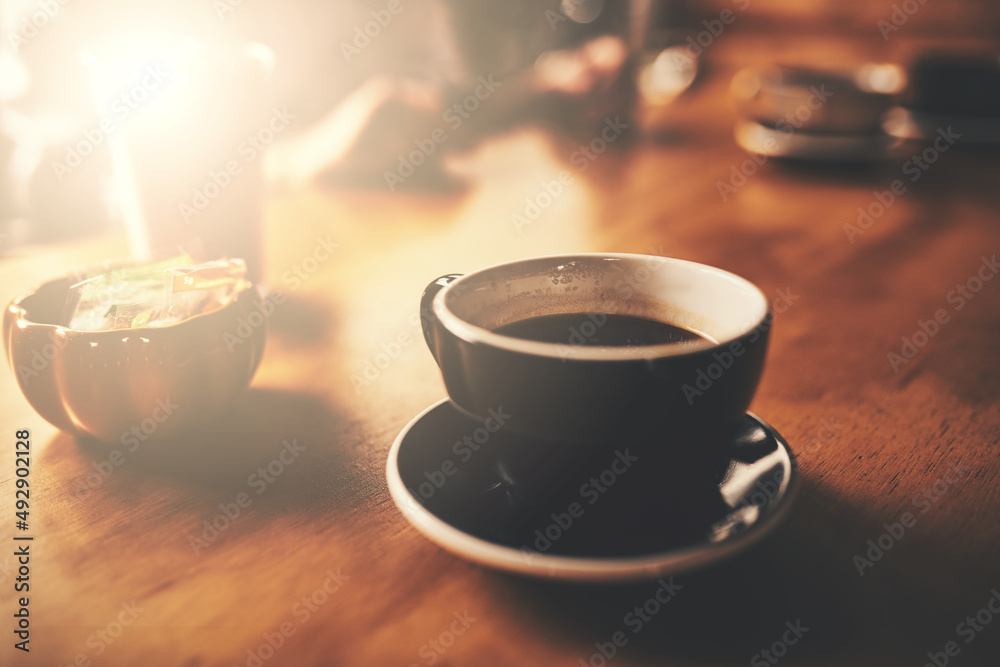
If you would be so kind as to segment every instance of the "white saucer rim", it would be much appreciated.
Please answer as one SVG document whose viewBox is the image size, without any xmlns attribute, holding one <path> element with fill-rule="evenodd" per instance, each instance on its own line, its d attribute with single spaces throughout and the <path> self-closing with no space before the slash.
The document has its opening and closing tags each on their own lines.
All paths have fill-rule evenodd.
<svg viewBox="0 0 1000 667">
<path fill-rule="evenodd" d="M 469 534 L 447 523 L 429 511 L 412 496 L 403 481 L 398 468 L 398 456 L 403 440 L 420 419 L 450 400 L 446 397 L 429 406 L 408 422 L 395 438 L 388 456 L 386 474 L 390 494 L 396 506 L 416 529 L 434 544 L 462 558 L 478 564 L 522 575 L 582 582 L 612 582 L 645 579 L 678 574 L 700 568 L 725 559 L 754 545 L 780 525 L 788 513 L 798 489 L 798 470 L 794 454 L 785 440 L 772 426 L 749 410 L 746 414 L 761 424 L 784 449 L 788 460 L 789 474 L 782 479 L 778 495 L 779 504 L 765 519 L 722 543 L 704 543 L 636 557 L 621 557 L 611 558 L 534 554 L 529 556 L 513 547 L 499 545 Z"/>
<path fill-rule="evenodd" d="M 768 127 L 756 121 L 745 119 L 739 119 L 734 128 L 734 137 L 738 145 L 744 150 L 766 158 L 793 159 L 823 161 L 845 161 L 888 158 L 899 145 L 899 138 L 885 134 L 855 135 L 820 135 L 801 132 L 788 132 Z M 769 137 L 776 142 L 777 148 L 769 151 L 763 147 Z"/>
</svg>

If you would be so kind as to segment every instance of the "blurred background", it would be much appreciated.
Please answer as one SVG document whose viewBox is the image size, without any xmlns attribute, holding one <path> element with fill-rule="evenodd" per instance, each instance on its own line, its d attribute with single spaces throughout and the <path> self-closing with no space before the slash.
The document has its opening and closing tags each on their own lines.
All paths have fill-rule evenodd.
<svg viewBox="0 0 1000 667">
<path fill-rule="evenodd" d="M 637 140 L 688 140 L 697 137 L 699 123 L 678 122 L 670 107 L 681 96 L 697 96 L 704 83 L 748 66 L 756 67 L 730 95 L 717 96 L 720 113 L 737 112 L 752 124 L 736 132 L 743 148 L 767 155 L 757 123 L 772 129 L 789 97 L 845 72 L 849 90 L 830 117 L 865 116 L 846 128 L 814 113 L 815 135 L 838 135 L 831 146 L 796 143 L 791 158 L 878 161 L 889 144 L 879 138 L 884 111 L 926 90 L 963 76 L 969 80 L 948 94 L 987 120 L 986 137 L 995 135 L 996 97 L 996 40 L 1000 34 L 1000 5 L 986 0 L 896 0 L 560 0 L 501 2 L 454 0 L 337 1 L 197 0 L 156 3 L 103 0 L 1 0 L 0 5 L 0 229 L 3 253 L 24 243 L 63 240 L 111 229 L 128 229 L 131 252 L 140 256 L 165 245 L 195 245 L 205 254 L 254 254 L 251 248 L 228 248 L 239 229 L 258 225 L 263 179 L 271 189 L 307 183 L 392 194 L 401 190 L 450 195 L 468 188 L 470 177 L 452 169 L 449 159 L 470 151 L 486 139 L 526 127 L 542 128 L 553 141 L 550 149 L 571 161 L 573 148 L 602 132 L 607 117 L 639 122 L 614 149 L 625 149 Z M 230 204 L 213 207 L 213 216 L 229 221 L 210 239 L 191 222 L 221 181 Z M 859 67 L 872 63 L 897 65 L 868 77 L 881 101 L 862 100 L 854 82 Z M 912 77 L 914 64 L 923 53 L 942 53 L 920 76 Z M 225 166 L 232 158 L 239 167 L 241 188 L 228 188 Z M 961 62 L 941 67 L 940 59 L 957 55 Z M 267 161 L 254 159 L 264 147 L 271 148 Z M 505 94 L 486 103 L 500 84 Z M 766 69 L 777 64 L 792 66 L 792 71 Z M 912 137 L 920 132 L 911 128 L 896 133 Z"/>
</svg>

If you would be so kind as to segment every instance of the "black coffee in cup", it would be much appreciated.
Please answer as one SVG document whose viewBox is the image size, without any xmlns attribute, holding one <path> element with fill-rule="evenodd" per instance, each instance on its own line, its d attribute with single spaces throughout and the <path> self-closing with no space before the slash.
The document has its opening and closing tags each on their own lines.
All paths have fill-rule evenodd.
<svg viewBox="0 0 1000 667">
<path fill-rule="evenodd" d="M 691 330 L 660 321 L 631 315 L 596 313 L 565 313 L 538 316 L 508 323 L 492 330 L 496 333 L 526 340 L 566 345 L 617 346 L 632 347 L 676 343 L 680 344 L 706 341 L 710 339 Z"/>
</svg>

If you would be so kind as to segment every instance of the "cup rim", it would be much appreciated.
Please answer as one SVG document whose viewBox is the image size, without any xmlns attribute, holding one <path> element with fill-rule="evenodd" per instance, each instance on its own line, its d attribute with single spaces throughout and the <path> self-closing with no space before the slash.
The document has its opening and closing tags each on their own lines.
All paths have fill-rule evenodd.
<svg viewBox="0 0 1000 667">
<path fill-rule="evenodd" d="M 770 306 L 765 295 L 754 283 L 732 272 L 702 263 L 670 257 L 632 253 L 604 253 L 594 252 L 537 256 L 494 264 L 463 275 L 446 286 L 435 295 L 431 307 L 433 314 L 445 329 L 467 343 L 485 345 L 516 353 L 565 360 L 569 359 L 585 361 L 621 361 L 690 356 L 726 346 L 759 328 L 770 316 Z M 464 320 L 447 307 L 446 301 L 453 292 L 462 288 L 457 286 L 490 272 L 506 267 L 533 262 L 555 261 L 568 262 L 576 260 L 599 259 L 645 261 L 654 258 L 693 270 L 709 273 L 749 290 L 760 299 L 761 311 L 759 315 L 733 335 L 715 340 L 711 339 L 683 345 L 671 343 L 630 347 L 620 346 L 589 346 L 542 342 L 507 336 Z"/>
</svg>

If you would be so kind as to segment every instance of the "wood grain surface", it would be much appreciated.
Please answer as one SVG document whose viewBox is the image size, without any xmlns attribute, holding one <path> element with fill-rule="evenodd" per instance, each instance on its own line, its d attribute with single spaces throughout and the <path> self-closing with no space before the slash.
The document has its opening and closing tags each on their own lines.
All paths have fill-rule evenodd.
<svg viewBox="0 0 1000 667">
<path fill-rule="evenodd" d="M 658 584 L 569 587 L 492 572 L 451 556 L 420 536 L 390 501 L 384 471 L 388 449 L 403 424 L 446 392 L 414 320 L 422 288 L 436 276 L 532 255 L 582 251 L 650 252 L 712 264 L 743 275 L 789 306 L 777 315 L 765 376 L 751 408 L 783 433 L 801 461 L 801 492 L 786 524 L 756 548 L 722 565 L 676 578 L 683 588 L 609 663 L 616 665 L 760 665 L 790 624 L 809 628 L 782 656 L 782 665 L 920 666 L 955 641 L 957 667 L 1000 665 L 1000 614 L 969 636 L 965 618 L 981 613 L 1000 584 L 1000 279 L 993 275 L 959 305 L 954 293 L 1000 254 L 1000 166 L 995 152 L 950 148 L 860 235 L 850 241 L 844 228 L 901 174 L 902 160 L 873 169 L 832 170 L 765 164 L 723 201 L 718 186 L 748 157 L 734 145 L 727 85 L 736 65 L 802 53 L 852 55 L 844 46 L 733 36 L 718 46 L 702 84 L 652 121 L 653 131 L 604 152 L 582 172 L 567 159 L 573 149 L 528 129 L 491 140 L 463 160 L 473 186 L 458 195 L 393 195 L 310 186 L 270 194 L 264 243 L 270 287 L 288 295 L 272 316 L 267 352 L 250 389 L 224 417 L 168 449 L 141 445 L 106 477 L 94 474 L 110 451 L 58 432 L 33 413 L 8 372 L 0 373 L 0 504 L 2 665 L 215 666 L 599 665 L 598 647 L 623 628 L 623 615 L 650 597 Z M 13 650 L 13 441 L 20 427 L 32 431 L 31 653 Z M 67 269 L 125 255 L 123 238 L 110 237 L 20 250 L 0 259 L 0 296 L 4 300 Z M 564 169 L 574 180 L 530 225 L 517 229 L 511 219 Z M 949 320 L 896 370 L 888 358 L 943 308 Z M 861 575 L 856 561 L 908 511 L 916 521 Z M 247 479 L 279 455 L 286 440 L 304 448 L 258 495 Z M 209 541 L 204 527 L 243 491 L 253 502 Z M 323 238 L 339 245 L 305 280 L 290 277 Z M 361 383 L 367 363 L 395 344 L 399 354 Z"/>
</svg>

